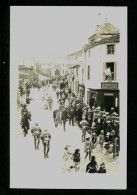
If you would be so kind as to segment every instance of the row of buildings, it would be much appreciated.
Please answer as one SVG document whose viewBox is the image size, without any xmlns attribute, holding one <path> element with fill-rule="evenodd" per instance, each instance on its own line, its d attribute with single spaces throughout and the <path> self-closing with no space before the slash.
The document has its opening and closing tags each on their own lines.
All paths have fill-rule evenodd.
<svg viewBox="0 0 137 195">
<path fill-rule="evenodd" d="M 101 26 L 97 25 L 96 31 L 88 40 L 88 44 L 84 45 L 82 49 L 71 54 L 70 54 L 65 58 L 64 63 L 60 64 L 53 64 L 53 72 L 54 72 L 53 76 L 55 75 L 55 71 L 62 71 L 61 76 L 67 74 L 69 86 L 74 93 L 77 94 L 80 100 L 91 106 L 93 106 L 95 103 L 103 109 L 103 108 L 110 112 L 111 107 L 115 108 L 115 111 L 119 112 L 119 104 L 120 82 L 119 78 L 120 78 L 119 72 L 120 62 L 120 32 L 118 28 L 114 26 L 106 20 Z"/>
<path fill-rule="evenodd" d="M 40 73 L 46 76 L 52 77 L 59 76 L 67 76 L 69 86 L 72 92 L 78 95 L 79 99 L 92 107 L 95 103 L 103 109 L 104 108 L 109 111 L 113 106 L 118 113 L 119 111 L 119 102 L 120 84 L 120 80 L 119 70 L 121 61 L 120 58 L 121 51 L 120 48 L 120 33 L 119 29 L 108 22 L 106 17 L 104 24 L 100 25 L 101 26 L 97 25 L 97 28 L 94 34 L 88 38 L 88 44 L 83 45 L 82 49 L 64 57 L 52 58 L 46 62 L 31 60 L 34 64 L 34 68 Z"/>
</svg>

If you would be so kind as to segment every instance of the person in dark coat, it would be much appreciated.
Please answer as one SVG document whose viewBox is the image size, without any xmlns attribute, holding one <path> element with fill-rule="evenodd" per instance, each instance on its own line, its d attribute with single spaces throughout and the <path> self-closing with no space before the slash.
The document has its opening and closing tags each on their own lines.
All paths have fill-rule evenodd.
<svg viewBox="0 0 137 195">
<path fill-rule="evenodd" d="M 119 125 L 117 121 L 115 121 L 113 127 L 113 128 L 115 131 L 116 137 L 120 136 L 119 135 Z"/>
<path fill-rule="evenodd" d="M 65 130 L 65 126 L 68 116 L 67 117 L 68 114 L 66 109 L 63 109 L 62 113 L 62 117 L 64 132 Z"/>
<path fill-rule="evenodd" d="M 74 121 L 75 111 L 73 107 L 72 107 L 68 109 L 69 122 L 70 126 L 72 122 L 72 126 L 74 126 Z"/>
<path fill-rule="evenodd" d="M 116 130 L 112 130 L 110 134 L 110 142 L 112 145 L 115 141 L 116 136 L 115 131 Z"/>
<path fill-rule="evenodd" d="M 113 131 L 112 130 L 112 125 L 110 124 L 108 124 L 106 129 L 106 133 L 109 132 Z"/>
<path fill-rule="evenodd" d="M 26 99 L 26 104 L 30 104 L 30 103 L 32 99 L 27 96 Z"/>
<path fill-rule="evenodd" d="M 80 150 L 78 149 L 76 149 L 74 154 L 73 155 L 73 161 L 75 165 L 75 171 L 77 172 L 79 170 L 80 158 Z"/>
<path fill-rule="evenodd" d="M 82 111 L 82 107 L 79 107 L 76 112 L 77 112 L 77 116 L 78 122 L 79 124 L 82 119 L 82 116 L 83 112 Z"/>
<path fill-rule="evenodd" d="M 110 113 L 110 115 L 114 113 L 115 111 L 115 110 L 112 106 Z"/>
<path fill-rule="evenodd" d="M 97 171 L 97 165 L 98 167 L 96 160 L 95 161 L 95 156 L 92 156 L 91 161 L 87 166 L 86 169 L 86 173 L 96 173 Z"/>
<path fill-rule="evenodd" d="M 49 158 L 48 155 L 50 149 L 50 145 L 51 137 L 50 133 L 47 132 L 49 131 L 45 129 L 44 133 L 42 133 L 41 137 L 42 143 L 43 141 L 44 153 L 44 158 Z"/>
</svg>

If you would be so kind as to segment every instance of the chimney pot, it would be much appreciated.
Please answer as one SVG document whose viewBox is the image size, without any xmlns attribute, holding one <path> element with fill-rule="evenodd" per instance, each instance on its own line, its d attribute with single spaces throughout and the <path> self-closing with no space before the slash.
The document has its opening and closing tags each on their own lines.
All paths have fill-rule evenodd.
<svg viewBox="0 0 137 195">
<path fill-rule="evenodd" d="M 99 25 L 97 25 L 97 35 L 99 35 Z"/>
</svg>

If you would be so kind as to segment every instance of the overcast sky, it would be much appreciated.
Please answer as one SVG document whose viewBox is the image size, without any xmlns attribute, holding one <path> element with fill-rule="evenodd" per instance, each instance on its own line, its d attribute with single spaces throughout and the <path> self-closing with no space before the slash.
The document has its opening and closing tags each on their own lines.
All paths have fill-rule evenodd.
<svg viewBox="0 0 137 195">
<path fill-rule="evenodd" d="M 56 7 L 44 6 L 40 7 L 34 6 L 19 6 L 11 7 L 10 35 L 11 45 L 11 49 L 14 49 L 16 52 L 16 57 L 20 58 L 20 59 L 24 56 L 32 57 L 41 58 L 45 59 L 47 55 L 52 55 L 61 56 L 69 54 L 77 51 L 82 49 L 83 45 L 87 43 L 89 38 L 96 30 L 96 25 L 104 23 L 106 13 L 108 18 L 108 22 L 112 23 L 112 24 L 120 29 L 122 26 L 122 22 L 124 15 L 122 14 L 125 8 L 121 7 L 71 7 L 73 6 L 67 7 Z M 100 13 L 100 15 L 97 14 Z"/>
</svg>

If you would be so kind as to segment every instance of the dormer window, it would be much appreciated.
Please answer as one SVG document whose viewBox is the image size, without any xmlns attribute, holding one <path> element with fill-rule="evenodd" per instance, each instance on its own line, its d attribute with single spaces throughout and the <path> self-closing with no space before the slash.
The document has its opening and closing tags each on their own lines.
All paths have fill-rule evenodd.
<svg viewBox="0 0 137 195">
<path fill-rule="evenodd" d="M 114 44 L 112 45 L 107 45 L 107 54 L 109 55 L 110 54 L 114 54 Z"/>
</svg>

